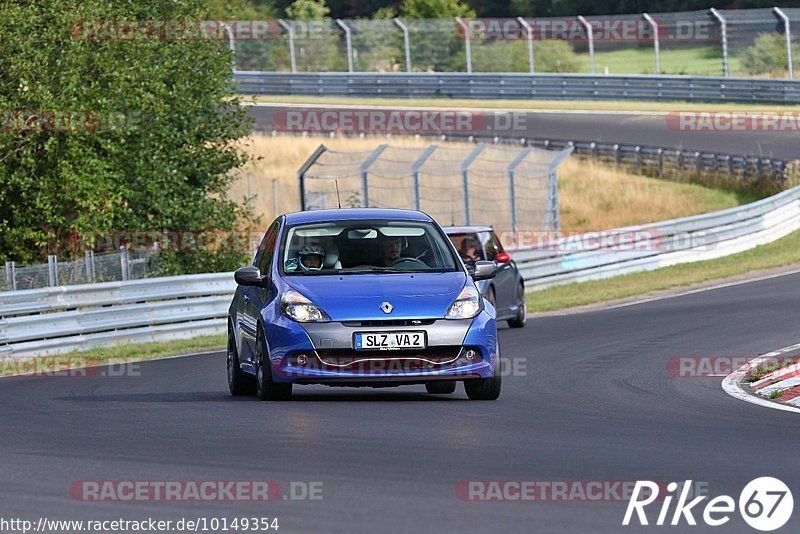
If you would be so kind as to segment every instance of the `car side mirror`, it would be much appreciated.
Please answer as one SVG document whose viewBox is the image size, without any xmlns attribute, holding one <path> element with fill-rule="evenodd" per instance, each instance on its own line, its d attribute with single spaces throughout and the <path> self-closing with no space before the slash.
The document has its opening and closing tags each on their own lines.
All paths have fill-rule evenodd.
<svg viewBox="0 0 800 534">
<path fill-rule="evenodd" d="M 492 261 L 485 261 L 481 260 L 475 262 L 474 268 L 471 272 L 472 279 L 476 281 L 494 278 L 497 272 L 497 264 Z"/>
<path fill-rule="evenodd" d="M 246 266 L 239 269 L 234 272 L 234 278 L 237 284 L 243 286 L 250 286 L 263 287 L 264 283 L 265 277 L 261 275 L 259 268 L 254 266 Z"/>
<path fill-rule="evenodd" d="M 509 254 L 505 252 L 501 252 L 496 255 L 495 260 L 498 263 L 503 264 L 508 263 L 511 259 L 511 258 Z"/>
</svg>

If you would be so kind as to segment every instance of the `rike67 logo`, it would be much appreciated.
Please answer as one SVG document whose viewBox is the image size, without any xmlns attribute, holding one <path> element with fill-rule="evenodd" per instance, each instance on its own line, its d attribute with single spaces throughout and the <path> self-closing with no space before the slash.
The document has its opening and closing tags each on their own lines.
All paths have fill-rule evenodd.
<svg viewBox="0 0 800 534">
<path fill-rule="evenodd" d="M 699 496 L 690 500 L 691 481 L 686 481 L 678 492 L 679 484 L 675 482 L 669 483 L 666 488 L 666 495 L 659 495 L 659 484 L 652 481 L 637 481 L 621 524 L 625 526 L 638 523 L 643 526 L 651 525 L 653 509 L 649 518 L 644 509 L 659 499 L 661 506 L 654 524 L 660 526 L 668 524 L 673 526 L 684 524 L 693 526 L 697 525 L 696 513 L 706 525 L 714 527 L 725 525 L 735 513 L 737 504 L 733 497 L 723 495 L 712 498 L 702 506 L 701 504 L 708 496 Z M 788 486 L 778 479 L 771 477 L 760 477 L 749 482 L 740 493 L 738 500 L 739 513 L 745 522 L 754 529 L 761 531 L 773 531 L 787 523 L 793 513 L 793 498 Z M 671 510 L 675 497 L 677 497 L 675 507 Z"/>
</svg>

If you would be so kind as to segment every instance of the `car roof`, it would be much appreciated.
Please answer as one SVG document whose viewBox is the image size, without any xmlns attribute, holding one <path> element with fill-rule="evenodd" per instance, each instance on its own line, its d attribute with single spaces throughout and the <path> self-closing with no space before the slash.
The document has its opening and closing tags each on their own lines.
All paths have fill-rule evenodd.
<svg viewBox="0 0 800 534">
<path fill-rule="evenodd" d="M 494 230 L 488 226 L 451 226 L 449 227 L 442 227 L 446 234 L 476 233 L 479 232 L 490 232 Z"/>
<path fill-rule="evenodd" d="M 370 208 L 342 208 L 340 209 L 332 209 L 312 210 L 296 212 L 286 214 L 286 221 L 289 225 L 309 223 L 355 220 L 372 220 L 377 219 L 432 222 L 432 219 L 426 214 L 418 211 L 398 209 Z"/>
</svg>

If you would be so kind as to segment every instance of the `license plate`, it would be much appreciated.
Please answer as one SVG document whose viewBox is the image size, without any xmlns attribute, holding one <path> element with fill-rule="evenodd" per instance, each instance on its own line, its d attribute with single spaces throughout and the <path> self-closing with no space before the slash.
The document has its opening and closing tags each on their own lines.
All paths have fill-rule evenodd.
<svg viewBox="0 0 800 534">
<path fill-rule="evenodd" d="M 426 346 L 426 336 L 424 331 L 410 331 L 406 332 L 357 333 L 355 333 L 355 350 L 388 350 L 411 349 L 424 349 Z"/>
</svg>

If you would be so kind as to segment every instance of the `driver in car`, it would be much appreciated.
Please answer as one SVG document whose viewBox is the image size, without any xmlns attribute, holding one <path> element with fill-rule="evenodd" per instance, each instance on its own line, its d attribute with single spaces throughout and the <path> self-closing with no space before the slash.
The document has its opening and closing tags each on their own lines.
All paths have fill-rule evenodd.
<svg viewBox="0 0 800 534">
<path fill-rule="evenodd" d="M 380 257 L 377 263 L 379 266 L 390 267 L 400 258 L 402 250 L 402 237 L 397 237 L 386 236 L 381 239 L 379 245 Z"/>
</svg>

